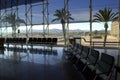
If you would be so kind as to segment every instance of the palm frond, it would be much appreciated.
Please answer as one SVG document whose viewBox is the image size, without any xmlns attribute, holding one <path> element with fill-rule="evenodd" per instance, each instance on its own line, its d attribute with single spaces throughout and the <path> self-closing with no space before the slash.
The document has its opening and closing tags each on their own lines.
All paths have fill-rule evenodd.
<svg viewBox="0 0 120 80">
<path fill-rule="evenodd" d="M 22 23 L 26 25 L 26 22 L 22 19 L 21 19 L 18 17 L 15 21 L 15 22 L 18 26 L 21 22 Z"/>
<path fill-rule="evenodd" d="M 69 18 L 70 20 L 74 20 L 74 18 L 70 17 Z"/>
<path fill-rule="evenodd" d="M 96 19 L 93 20 L 96 21 L 106 22 L 114 20 L 114 19 L 118 14 L 118 12 L 116 13 L 113 12 L 112 9 L 108 8 L 109 9 L 105 8 L 103 10 L 99 10 L 99 12 L 92 16 Z"/>
<path fill-rule="evenodd" d="M 60 20 L 59 18 L 56 18 L 51 21 L 52 22 L 54 22 Z"/>
<path fill-rule="evenodd" d="M 60 20 L 62 23 L 62 20 L 67 21 L 67 19 L 74 20 L 71 16 L 70 12 L 65 10 L 63 7 L 62 9 L 57 10 L 59 9 L 56 10 L 54 16 L 57 17 L 50 22 L 52 22 Z"/>
<path fill-rule="evenodd" d="M 96 21 L 97 18 L 97 21 L 103 21 L 104 20 L 103 16 L 99 13 L 97 13 L 94 15 L 93 16 L 95 19 L 92 21 Z"/>
<path fill-rule="evenodd" d="M 14 14 L 7 14 L 7 15 L 3 17 L 2 22 L 8 22 L 10 24 L 15 26 L 16 25 L 21 24 L 19 23 L 24 23 L 26 26 L 26 22 L 22 19 L 18 18 L 20 17 L 16 18 L 15 12 Z"/>
</svg>

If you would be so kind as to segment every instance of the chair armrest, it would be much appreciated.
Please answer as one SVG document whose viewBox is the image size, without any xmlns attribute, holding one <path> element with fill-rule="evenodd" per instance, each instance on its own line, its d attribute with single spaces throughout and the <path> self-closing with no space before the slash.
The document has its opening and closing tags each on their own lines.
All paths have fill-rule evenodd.
<svg viewBox="0 0 120 80">
<path fill-rule="evenodd" d="M 96 75 L 108 74 L 110 72 L 102 72 L 97 69 L 96 70 Z"/>
</svg>

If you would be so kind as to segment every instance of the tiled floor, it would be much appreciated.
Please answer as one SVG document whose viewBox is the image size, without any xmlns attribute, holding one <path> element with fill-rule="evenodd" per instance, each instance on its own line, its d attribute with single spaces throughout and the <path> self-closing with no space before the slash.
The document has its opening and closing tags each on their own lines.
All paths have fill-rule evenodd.
<svg viewBox="0 0 120 80">
<path fill-rule="evenodd" d="M 63 54 L 63 48 L 61 47 L 53 47 L 52 49 L 49 47 L 33 46 L 33 48 L 32 49 L 29 45 L 28 47 L 24 46 L 23 48 L 19 48 L 22 46 L 12 46 L 12 44 L 9 48 L 1 49 L 0 52 L 0 80 L 84 80 L 84 79 L 81 73 L 78 73 L 71 64 L 71 63 L 65 61 Z"/>
</svg>

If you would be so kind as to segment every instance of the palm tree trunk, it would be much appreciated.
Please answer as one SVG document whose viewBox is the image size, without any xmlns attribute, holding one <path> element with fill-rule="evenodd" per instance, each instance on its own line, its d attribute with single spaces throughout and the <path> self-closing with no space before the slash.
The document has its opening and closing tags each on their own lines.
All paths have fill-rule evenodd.
<svg viewBox="0 0 120 80">
<path fill-rule="evenodd" d="M 66 34 L 65 23 L 62 23 L 63 34 L 64 38 L 64 43 L 66 46 Z"/>
<path fill-rule="evenodd" d="M 106 46 L 107 34 L 107 30 L 108 26 L 107 22 L 105 22 L 104 27 L 105 27 L 105 31 L 104 40 L 104 46 L 103 44 L 104 48 Z"/>
<path fill-rule="evenodd" d="M 66 31 L 65 24 L 65 20 L 63 19 L 61 19 L 62 28 L 63 30 L 64 41 L 65 47 L 66 45 L 66 39 L 67 41 L 66 36 Z"/>
</svg>

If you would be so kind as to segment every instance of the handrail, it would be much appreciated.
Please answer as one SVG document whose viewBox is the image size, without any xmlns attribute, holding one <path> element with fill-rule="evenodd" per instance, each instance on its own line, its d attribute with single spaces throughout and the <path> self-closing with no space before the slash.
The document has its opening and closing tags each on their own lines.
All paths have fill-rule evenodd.
<svg viewBox="0 0 120 80">
<path fill-rule="evenodd" d="M 82 38 L 85 42 L 89 42 L 90 44 L 90 41 L 87 41 L 85 38 L 81 37 L 81 40 Z"/>
<path fill-rule="evenodd" d="M 81 37 L 76 37 L 73 39 L 83 39 L 85 42 L 90 43 L 90 41 L 87 41 L 85 38 Z"/>
<path fill-rule="evenodd" d="M 99 45 L 104 45 L 101 43 L 105 43 L 103 42 L 105 41 L 92 41 L 92 43 L 93 49 L 96 44 Z M 115 44 L 117 44 L 115 45 L 120 44 L 120 42 L 114 42 L 109 41 L 105 42 L 106 45 L 111 45 Z M 83 37 L 77 37 L 73 39 L 83 39 L 85 41 L 83 42 L 90 43 L 90 41 L 88 41 Z M 111 43 L 112 44 L 110 44 L 110 43 Z"/>
<path fill-rule="evenodd" d="M 120 42 L 109 42 L 111 41 L 107 42 L 95 41 L 92 42 L 93 46 L 94 49 L 95 44 L 99 45 L 103 45 L 105 42 L 105 45 L 109 45 L 113 45 L 113 43 L 117 45 L 118 44 L 120 44 Z M 108 43 L 109 44 L 107 44 L 107 43 Z M 110 43 L 111 43 L 112 44 L 110 44 Z"/>
</svg>

